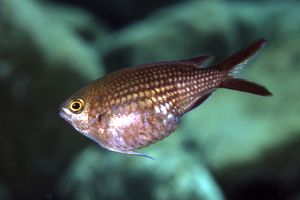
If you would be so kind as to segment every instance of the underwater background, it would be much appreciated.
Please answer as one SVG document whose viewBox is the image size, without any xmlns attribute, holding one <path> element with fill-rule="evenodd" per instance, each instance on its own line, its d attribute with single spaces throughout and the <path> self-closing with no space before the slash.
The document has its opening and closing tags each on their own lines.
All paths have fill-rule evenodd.
<svg viewBox="0 0 300 200">
<path fill-rule="evenodd" d="M 258 1 L 208 0 L 162 0 L 158 1 L 134 0 L 105 1 L 97 0 L 0 0 L 0 200 L 20 199 L 73 200 L 133 200 L 137 199 L 152 200 L 249 200 L 255 199 L 300 200 L 300 2 L 273 0 Z M 264 49 L 248 65 L 240 76 L 265 85 L 275 96 L 266 98 L 223 89 L 218 90 L 209 100 L 182 118 L 179 128 L 166 139 L 139 151 L 154 157 L 155 161 L 142 157 L 130 156 L 107 151 L 80 134 L 58 116 L 58 108 L 61 102 L 85 84 L 109 72 L 133 65 L 156 61 L 188 58 L 205 53 L 216 55 L 214 64 L 258 38 L 266 38 L 268 42 Z"/>
</svg>

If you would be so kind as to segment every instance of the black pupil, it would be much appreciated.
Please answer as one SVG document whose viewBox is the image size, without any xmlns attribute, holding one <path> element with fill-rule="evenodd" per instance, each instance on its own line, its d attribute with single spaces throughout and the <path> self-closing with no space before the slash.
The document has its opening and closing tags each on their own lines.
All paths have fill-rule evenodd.
<svg viewBox="0 0 300 200">
<path fill-rule="evenodd" d="M 80 107 L 80 103 L 76 102 L 72 104 L 72 107 L 74 110 L 78 110 Z"/>
</svg>

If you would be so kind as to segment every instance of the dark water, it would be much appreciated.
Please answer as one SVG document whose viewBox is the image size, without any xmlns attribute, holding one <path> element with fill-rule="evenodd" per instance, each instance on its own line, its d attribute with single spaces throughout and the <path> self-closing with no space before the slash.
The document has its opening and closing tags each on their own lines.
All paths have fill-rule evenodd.
<svg viewBox="0 0 300 200">
<path fill-rule="evenodd" d="M 51 1 L 17 0 L 0 0 L 0 141 L 0 199 L 76 199 L 80 200 L 109 199 L 189 200 L 200 199 L 211 200 L 228 199 L 233 200 L 244 199 L 289 199 L 294 200 L 300 198 L 300 105 L 299 101 L 300 65 L 300 20 L 300 1 L 185 1 L 175 0 L 153 1 L 103 1 L 55 0 Z M 247 78 L 267 86 L 273 93 L 274 97 L 266 98 L 221 89 L 202 105 L 183 117 L 178 130 L 169 137 L 140 151 L 156 158 L 154 161 L 144 158 L 125 155 L 107 151 L 81 135 L 58 116 L 58 107 L 61 102 L 84 84 L 109 72 L 129 66 L 154 61 L 189 58 L 202 53 L 210 53 L 215 55 L 215 63 L 257 38 L 266 38 L 269 44 L 253 59 L 240 76 Z"/>
</svg>

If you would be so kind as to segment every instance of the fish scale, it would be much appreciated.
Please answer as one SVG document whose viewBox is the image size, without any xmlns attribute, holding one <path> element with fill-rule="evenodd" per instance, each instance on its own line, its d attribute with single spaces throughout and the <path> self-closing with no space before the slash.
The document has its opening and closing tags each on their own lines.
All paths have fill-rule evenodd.
<svg viewBox="0 0 300 200">
<path fill-rule="evenodd" d="M 93 140 L 103 147 L 113 151 L 130 154 L 141 155 L 133 150 L 147 146 L 160 140 L 168 136 L 177 128 L 181 116 L 199 105 L 203 102 L 218 88 L 227 88 L 263 96 L 271 95 L 271 93 L 264 87 L 254 83 L 233 77 L 232 73 L 240 69 L 242 65 L 264 45 L 265 41 L 264 38 L 256 41 L 219 64 L 207 68 L 203 68 L 207 60 L 212 58 L 208 55 L 203 55 L 191 59 L 176 61 L 151 63 L 116 71 L 106 76 L 96 80 L 81 89 L 60 105 L 60 115 L 81 133 Z"/>
<path fill-rule="evenodd" d="M 187 106 L 184 105 L 190 105 L 193 100 L 189 100 L 189 97 L 194 96 L 201 97 L 200 93 L 215 87 L 220 83 L 221 79 L 220 72 L 216 70 L 211 71 L 200 70 L 194 66 L 191 70 L 185 66 L 178 66 L 174 65 L 170 66 L 167 65 L 163 66 L 158 66 L 155 68 L 149 68 L 138 67 L 134 69 L 130 69 L 127 71 L 123 71 L 113 74 L 106 80 L 108 83 L 109 92 L 114 95 L 113 97 L 117 99 L 117 101 L 121 103 L 118 99 L 123 98 L 134 97 L 144 100 L 146 97 L 157 100 L 166 99 L 171 102 L 175 102 L 174 108 L 176 111 L 176 107 L 180 107 L 183 113 Z M 200 77 L 209 77 L 209 79 L 203 79 Z M 110 84 L 110 79 L 116 80 Z M 183 74 L 183 76 L 178 79 L 177 77 Z M 162 70 L 162 68 L 167 68 L 167 70 Z M 113 100 L 111 97 L 107 100 Z M 162 76 L 165 80 L 161 80 Z M 127 82 L 123 82 L 125 78 Z M 130 88 L 129 90 L 124 88 Z M 180 73 L 176 72 L 180 71 Z"/>
</svg>

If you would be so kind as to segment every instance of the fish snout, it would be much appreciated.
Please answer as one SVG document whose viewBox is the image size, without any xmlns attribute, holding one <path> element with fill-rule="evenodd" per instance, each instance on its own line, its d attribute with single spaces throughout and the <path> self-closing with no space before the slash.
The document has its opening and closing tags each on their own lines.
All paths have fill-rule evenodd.
<svg viewBox="0 0 300 200">
<path fill-rule="evenodd" d="M 66 102 L 64 102 L 60 104 L 58 112 L 59 116 L 66 120 L 67 121 L 69 121 L 71 117 L 70 111 L 69 110 L 66 106 Z"/>
</svg>

